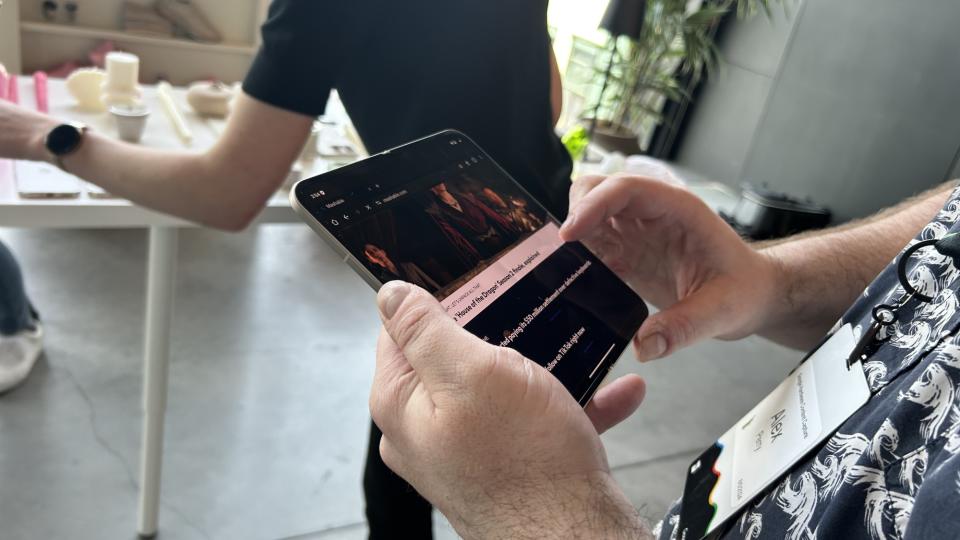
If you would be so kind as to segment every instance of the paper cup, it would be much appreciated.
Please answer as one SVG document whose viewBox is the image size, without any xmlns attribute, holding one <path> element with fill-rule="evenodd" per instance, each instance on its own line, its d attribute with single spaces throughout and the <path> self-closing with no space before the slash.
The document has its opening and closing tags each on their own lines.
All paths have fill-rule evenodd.
<svg viewBox="0 0 960 540">
<path fill-rule="evenodd" d="M 116 120 L 118 136 L 121 140 L 134 143 L 139 143 L 142 139 L 150 112 L 147 107 L 140 105 L 132 106 L 114 106 L 110 108 L 110 112 Z"/>
</svg>

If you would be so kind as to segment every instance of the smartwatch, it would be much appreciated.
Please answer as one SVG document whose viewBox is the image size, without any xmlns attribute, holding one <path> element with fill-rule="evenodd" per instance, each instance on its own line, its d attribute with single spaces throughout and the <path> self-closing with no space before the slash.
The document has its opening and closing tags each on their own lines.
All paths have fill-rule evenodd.
<svg viewBox="0 0 960 540">
<path fill-rule="evenodd" d="M 80 147 L 88 127 L 82 123 L 70 122 L 58 126 L 52 129 L 46 136 L 44 142 L 46 148 L 54 157 L 56 163 L 61 169 L 65 170 L 62 158 L 75 152 Z"/>
</svg>

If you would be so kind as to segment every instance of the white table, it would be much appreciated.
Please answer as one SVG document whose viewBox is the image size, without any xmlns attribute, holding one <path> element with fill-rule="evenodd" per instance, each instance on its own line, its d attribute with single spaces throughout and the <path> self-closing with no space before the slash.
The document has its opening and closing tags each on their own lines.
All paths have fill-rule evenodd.
<svg viewBox="0 0 960 540">
<path fill-rule="evenodd" d="M 138 535 L 147 538 L 155 536 L 158 530 L 164 424 L 167 396 L 170 332 L 173 310 L 179 228 L 197 225 L 142 208 L 124 200 L 112 199 L 93 199 L 85 194 L 77 199 L 52 199 L 28 200 L 20 198 L 15 189 L 12 162 L 0 159 L 0 227 L 55 228 L 148 228 L 149 246 L 147 256 L 146 303 L 144 333 L 143 414 L 138 525 Z M 116 133 L 108 114 L 79 113 L 71 105 L 62 81 L 50 80 L 50 114 L 60 118 L 82 121 L 103 133 Z M 143 144 L 160 148 L 186 148 L 174 133 L 157 100 L 152 88 L 145 88 L 145 101 L 153 110 Z M 208 121 L 188 113 L 185 117 L 196 135 L 190 150 L 202 150 L 213 144 L 222 126 L 222 122 Z M 277 194 L 256 220 L 257 224 L 298 222 L 285 195 Z M 20 78 L 20 102 L 29 108 L 35 103 L 32 78 Z M 310 174 L 326 169 L 326 163 L 318 159 Z M 182 90 L 177 90 L 177 97 L 184 111 L 188 111 Z"/>
</svg>

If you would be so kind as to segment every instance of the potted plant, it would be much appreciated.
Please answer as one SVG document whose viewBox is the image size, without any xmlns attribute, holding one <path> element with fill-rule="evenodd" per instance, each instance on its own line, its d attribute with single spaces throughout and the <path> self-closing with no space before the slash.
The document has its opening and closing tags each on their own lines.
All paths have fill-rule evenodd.
<svg viewBox="0 0 960 540">
<path fill-rule="evenodd" d="M 621 152 L 628 155 L 644 151 L 655 128 L 663 121 L 662 110 L 668 100 L 679 101 L 689 98 L 689 93 L 700 81 L 704 74 L 710 72 L 719 64 L 720 55 L 715 39 L 716 29 L 722 17 L 735 10 L 740 17 L 749 17 L 761 11 L 771 17 L 773 3 L 786 5 L 787 0 L 611 0 L 600 26 L 610 34 L 607 46 L 608 55 L 600 55 L 603 66 L 598 67 L 596 74 L 602 76 L 600 95 L 585 119 L 590 125 L 589 140 L 608 150 Z"/>
</svg>

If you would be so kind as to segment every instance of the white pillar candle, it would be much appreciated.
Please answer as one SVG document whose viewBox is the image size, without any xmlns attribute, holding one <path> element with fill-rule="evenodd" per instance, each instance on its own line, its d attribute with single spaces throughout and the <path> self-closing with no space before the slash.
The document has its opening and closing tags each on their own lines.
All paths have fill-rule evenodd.
<svg viewBox="0 0 960 540">
<path fill-rule="evenodd" d="M 103 102 L 109 106 L 131 106 L 140 105 L 141 91 L 138 83 L 139 69 L 139 58 L 135 55 L 116 51 L 106 54 L 106 79 L 102 86 Z"/>
</svg>

